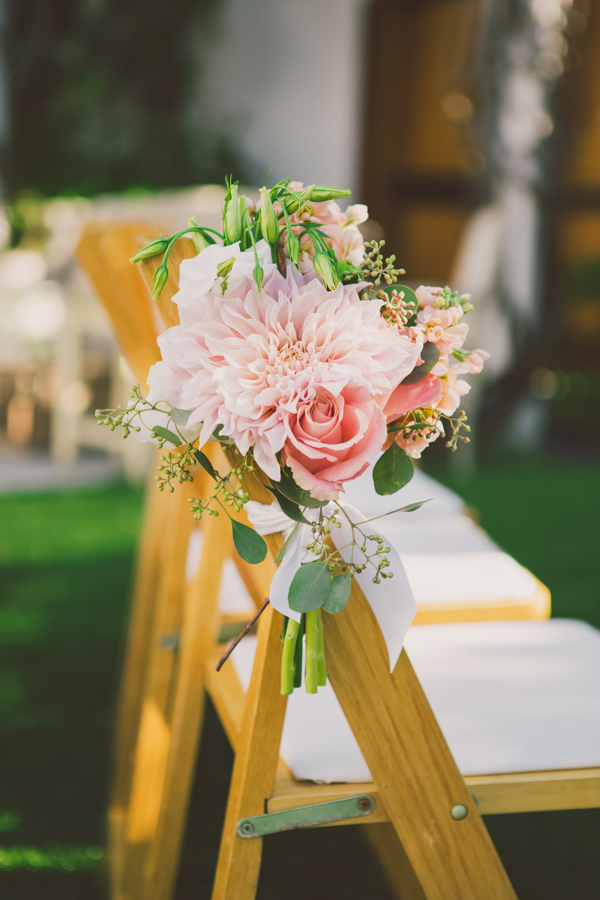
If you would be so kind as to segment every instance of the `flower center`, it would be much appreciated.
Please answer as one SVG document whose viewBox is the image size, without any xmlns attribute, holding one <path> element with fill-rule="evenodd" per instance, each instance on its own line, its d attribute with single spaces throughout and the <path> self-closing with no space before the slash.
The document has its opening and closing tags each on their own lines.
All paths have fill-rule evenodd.
<svg viewBox="0 0 600 900">
<path fill-rule="evenodd" d="M 306 349 L 301 343 L 287 341 L 281 344 L 274 342 L 270 343 L 267 359 L 268 368 L 278 373 L 285 374 L 294 374 L 307 368 L 310 364 L 311 356 Z"/>
</svg>

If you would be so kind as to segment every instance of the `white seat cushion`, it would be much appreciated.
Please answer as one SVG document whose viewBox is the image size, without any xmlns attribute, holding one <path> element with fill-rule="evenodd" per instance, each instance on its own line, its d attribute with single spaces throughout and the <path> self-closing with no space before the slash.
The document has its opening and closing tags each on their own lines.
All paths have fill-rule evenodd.
<svg viewBox="0 0 600 900">
<path fill-rule="evenodd" d="M 405 646 L 461 772 L 466 775 L 518 772 L 600 766 L 600 632 L 585 623 L 568 620 L 444 624 L 412 627 Z M 300 688 L 289 699 L 280 752 L 296 778 L 324 782 L 352 782 L 371 781 L 370 773 L 330 685 L 315 695 L 308 695 Z M 256 640 L 249 636 L 235 649 L 231 659 L 245 689 L 249 684 Z"/>
</svg>

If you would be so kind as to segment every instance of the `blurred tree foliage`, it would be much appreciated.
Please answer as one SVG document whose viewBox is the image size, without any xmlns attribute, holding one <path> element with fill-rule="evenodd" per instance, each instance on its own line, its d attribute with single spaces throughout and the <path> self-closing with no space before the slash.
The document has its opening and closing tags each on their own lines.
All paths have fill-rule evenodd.
<svg viewBox="0 0 600 900">
<path fill-rule="evenodd" d="M 190 96 L 202 69 L 202 48 L 207 46 L 219 0 L 68 0 L 6 0 L 7 13 L 4 40 L 8 84 L 9 130 L 7 146 L 3 154 L 4 184 L 8 197 L 31 187 L 47 196 L 62 194 L 94 194 L 139 186 L 148 188 L 171 187 L 221 179 L 225 170 L 241 169 L 223 142 L 209 129 L 211 124 L 192 115 Z"/>
</svg>

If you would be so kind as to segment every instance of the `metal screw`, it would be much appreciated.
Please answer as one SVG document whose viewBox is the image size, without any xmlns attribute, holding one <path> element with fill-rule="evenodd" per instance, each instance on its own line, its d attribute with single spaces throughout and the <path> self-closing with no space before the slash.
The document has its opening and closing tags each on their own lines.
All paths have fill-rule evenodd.
<svg viewBox="0 0 600 900">
<path fill-rule="evenodd" d="M 373 805 L 373 800 L 369 797 L 362 797 L 358 802 L 358 808 L 363 811 L 366 811 L 371 809 Z"/>
<path fill-rule="evenodd" d="M 244 834 L 248 835 L 253 833 L 254 831 L 254 825 L 250 822 L 244 822 L 241 826 L 241 830 Z"/>
<path fill-rule="evenodd" d="M 467 816 L 469 811 L 467 807 L 463 804 L 456 804 L 451 808 L 450 813 L 453 820 L 459 821 L 464 820 Z"/>
<path fill-rule="evenodd" d="M 179 648 L 180 638 L 179 632 L 170 633 L 161 635 L 159 639 L 161 649 L 168 652 L 174 652 Z"/>
</svg>

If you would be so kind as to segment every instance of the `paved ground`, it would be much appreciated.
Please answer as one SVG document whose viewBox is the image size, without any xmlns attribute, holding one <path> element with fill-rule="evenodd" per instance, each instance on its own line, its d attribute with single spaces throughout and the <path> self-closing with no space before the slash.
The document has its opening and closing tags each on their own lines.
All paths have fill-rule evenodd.
<svg viewBox="0 0 600 900">
<path fill-rule="evenodd" d="M 90 452 L 72 465 L 62 465 L 54 462 L 46 452 L 25 452 L 3 447 L 0 451 L 0 493 L 33 491 L 61 489 L 114 481 L 122 476 L 122 470 L 118 460 L 103 454 Z"/>
</svg>

